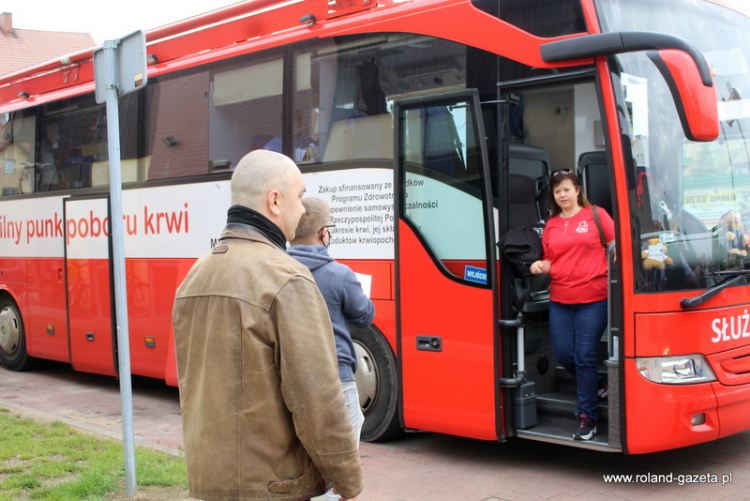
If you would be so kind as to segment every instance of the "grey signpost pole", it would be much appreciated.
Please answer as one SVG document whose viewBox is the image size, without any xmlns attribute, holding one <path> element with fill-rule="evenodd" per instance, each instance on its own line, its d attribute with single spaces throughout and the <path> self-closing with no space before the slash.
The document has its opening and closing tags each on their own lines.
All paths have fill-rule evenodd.
<svg viewBox="0 0 750 501">
<path fill-rule="evenodd" d="M 94 62 L 96 101 L 106 103 L 110 194 L 110 216 L 115 305 L 116 330 L 122 418 L 126 493 L 129 498 L 136 495 L 135 450 L 129 342 L 129 331 L 125 266 L 121 175 L 119 116 L 118 99 L 122 95 L 146 85 L 145 37 L 139 31 L 119 40 L 108 40 L 94 52 Z"/>
</svg>

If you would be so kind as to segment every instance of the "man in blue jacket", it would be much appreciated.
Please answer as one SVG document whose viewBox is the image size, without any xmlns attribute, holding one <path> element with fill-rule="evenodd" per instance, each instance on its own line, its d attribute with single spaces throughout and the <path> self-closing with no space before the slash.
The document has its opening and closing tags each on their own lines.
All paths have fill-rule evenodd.
<svg viewBox="0 0 750 501">
<path fill-rule="evenodd" d="M 355 380 L 356 360 L 351 334 L 346 321 L 360 327 L 370 326 L 374 317 L 374 306 L 363 290 L 361 284 L 352 270 L 347 266 L 337 262 L 328 254 L 327 249 L 331 239 L 330 209 L 326 202 L 316 198 L 307 197 L 302 199 L 305 210 L 298 225 L 288 253 L 309 268 L 325 300 L 332 323 L 337 353 L 339 375 L 342 385 L 346 405 L 349 412 L 355 436 L 358 442 L 364 419 L 359 403 L 359 398 Z"/>
</svg>

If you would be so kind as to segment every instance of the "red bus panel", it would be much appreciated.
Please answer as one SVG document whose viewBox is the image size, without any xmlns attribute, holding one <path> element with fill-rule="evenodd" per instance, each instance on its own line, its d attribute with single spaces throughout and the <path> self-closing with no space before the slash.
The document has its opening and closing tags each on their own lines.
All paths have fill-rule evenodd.
<svg viewBox="0 0 750 501">
<path fill-rule="evenodd" d="M 717 410 L 717 399 L 712 384 L 674 385 L 657 384 L 647 380 L 639 373 L 634 359 L 625 359 L 624 366 L 627 450 L 632 454 L 652 452 L 688 446 L 716 439 L 720 436 L 720 419 Z M 698 425 L 691 425 L 691 418 L 701 414 L 705 414 L 705 422 Z"/>
<path fill-rule="evenodd" d="M 65 307 L 64 259 L 60 258 L 31 258 L 8 260 L 17 266 L 22 263 L 26 262 L 28 292 L 26 305 L 19 305 L 23 313 L 27 337 L 27 346 L 30 356 L 60 361 L 69 361 L 67 317 Z"/>
<path fill-rule="evenodd" d="M 439 270 L 410 227 L 403 222 L 399 222 L 400 293 L 400 353 L 401 359 L 405 426 L 482 439 L 496 440 L 493 356 L 493 298 L 491 290 L 470 286 L 449 278 Z M 442 341 L 442 351 L 425 351 L 417 348 L 417 336 L 439 337 Z"/>
</svg>

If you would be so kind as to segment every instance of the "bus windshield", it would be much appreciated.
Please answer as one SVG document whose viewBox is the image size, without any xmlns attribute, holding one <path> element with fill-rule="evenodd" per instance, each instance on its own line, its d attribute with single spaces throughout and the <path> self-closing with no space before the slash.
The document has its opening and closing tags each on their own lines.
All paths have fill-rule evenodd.
<svg viewBox="0 0 750 501">
<path fill-rule="evenodd" d="M 750 19 L 736 12 L 702 0 L 693 0 L 677 3 L 667 0 L 598 0 L 597 4 L 603 31 L 651 31 L 676 35 L 695 45 L 706 57 L 713 71 L 718 99 L 720 126 L 720 137 L 712 142 L 691 142 L 683 134 L 678 113 L 667 84 L 645 52 L 616 56 L 617 64 L 613 66 L 613 80 L 618 97 L 621 126 L 626 129 L 625 156 L 633 158 L 629 168 L 631 218 L 635 240 L 634 251 L 637 290 L 645 292 L 711 287 L 725 278 L 721 272 L 750 268 L 750 143 L 747 136 L 750 132 Z"/>
</svg>

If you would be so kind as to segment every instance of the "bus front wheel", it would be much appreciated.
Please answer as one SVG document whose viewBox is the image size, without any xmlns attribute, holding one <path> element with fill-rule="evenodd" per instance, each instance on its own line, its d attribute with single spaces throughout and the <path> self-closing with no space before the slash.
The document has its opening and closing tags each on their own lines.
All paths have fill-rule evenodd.
<svg viewBox="0 0 750 501">
<path fill-rule="evenodd" d="M 32 358 L 28 356 L 26 348 L 25 333 L 22 318 L 19 309 L 13 300 L 7 296 L 0 296 L 0 364 L 8 369 L 19 371 L 26 369 L 31 365 Z"/>
<path fill-rule="evenodd" d="M 358 328 L 352 326 L 352 336 L 357 362 L 356 379 L 360 402 L 365 419 L 361 434 L 361 439 L 370 442 L 386 441 L 396 438 L 403 433 L 399 419 L 398 406 L 398 396 L 399 388 L 397 367 L 393 353 L 389 345 L 383 336 L 373 328 Z"/>
</svg>

